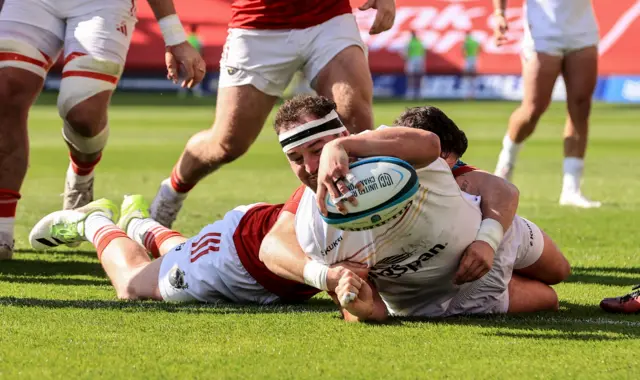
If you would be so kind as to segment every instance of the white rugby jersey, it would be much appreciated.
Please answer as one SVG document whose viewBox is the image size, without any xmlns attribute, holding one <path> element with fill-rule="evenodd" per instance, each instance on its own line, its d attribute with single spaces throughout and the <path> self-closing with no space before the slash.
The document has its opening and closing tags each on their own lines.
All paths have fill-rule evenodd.
<svg viewBox="0 0 640 380">
<path fill-rule="evenodd" d="M 527 0 L 525 4 L 525 12 L 528 30 L 534 38 L 555 37 L 559 37 L 569 35 L 577 35 L 593 33 L 598 33 L 598 27 L 592 5 L 591 0 Z"/>
<path fill-rule="evenodd" d="M 479 205 L 481 198 L 463 193 L 456 182 L 449 167 L 444 159 L 439 158 L 428 166 L 417 170 L 420 186 L 409 208 L 402 216 L 374 229 L 366 231 L 341 231 L 327 224 L 322 218 L 316 203 L 316 194 L 308 187 L 302 195 L 296 215 L 295 224 L 298 243 L 311 258 L 328 265 L 343 261 L 353 261 L 369 264 L 370 276 L 391 312 L 398 315 L 414 314 L 418 309 L 422 315 L 439 315 L 445 311 L 449 301 L 457 293 L 457 286 L 453 284 L 453 276 L 456 271 L 464 249 L 475 240 L 482 217 Z"/>
</svg>

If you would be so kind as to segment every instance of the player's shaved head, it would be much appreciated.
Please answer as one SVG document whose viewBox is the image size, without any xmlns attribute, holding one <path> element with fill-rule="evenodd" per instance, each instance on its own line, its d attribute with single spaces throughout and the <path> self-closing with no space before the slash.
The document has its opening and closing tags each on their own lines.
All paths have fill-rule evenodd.
<svg viewBox="0 0 640 380">
<path fill-rule="evenodd" d="M 393 125 L 422 129 L 436 134 L 440 140 L 441 150 L 444 158 L 453 153 L 460 157 L 466 152 L 468 145 L 468 141 L 465 134 L 443 111 L 436 107 L 432 106 L 423 106 L 421 107 L 414 107 L 406 109 L 395 121 Z"/>
<path fill-rule="evenodd" d="M 324 117 L 337 108 L 336 103 L 332 100 L 323 96 L 311 95 L 298 95 L 286 101 L 277 111 L 275 119 L 274 128 L 277 134 L 281 133 L 295 127 L 300 124 L 304 123 L 309 116 L 318 119 Z"/>
</svg>

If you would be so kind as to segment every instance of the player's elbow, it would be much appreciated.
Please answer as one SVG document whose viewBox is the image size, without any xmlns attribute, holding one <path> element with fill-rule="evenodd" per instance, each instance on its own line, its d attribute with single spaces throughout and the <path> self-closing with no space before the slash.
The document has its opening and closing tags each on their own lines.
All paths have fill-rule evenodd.
<svg viewBox="0 0 640 380">
<path fill-rule="evenodd" d="M 267 233 L 264 238 L 260 246 L 259 253 L 259 259 L 269 268 L 272 258 L 273 246 L 275 243 L 275 238 L 272 233 Z"/>
<path fill-rule="evenodd" d="M 504 185 L 505 197 L 506 200 L 507 198 L 516 210 L 518 208 L 517 207 L 519 203 L 519 199 L 520 193 L 518 188 L 513 184 L 503 179 L 501 179 Z"/>
<path fill-rule="evenodd" d="M 427 166 L 440 157 L 441 151 L 440 138 L 435 134 L 427 131 L 419 130 L 421 135 L 419 140 L 415 140 L 420 142 L 416 146 L 416 158 L 412 164 L 418 168 Z"/>
</svg>

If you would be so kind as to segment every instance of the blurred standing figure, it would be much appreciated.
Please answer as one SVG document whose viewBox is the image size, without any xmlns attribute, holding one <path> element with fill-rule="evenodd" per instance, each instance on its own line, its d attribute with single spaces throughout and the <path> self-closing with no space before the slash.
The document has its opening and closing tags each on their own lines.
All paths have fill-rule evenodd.
<svg viewBox="0 0 640 380">
<path fill-rule="evenodd" d="M 477 61 L 478 55 L 480 51 L 480 43 L 474 39 L 471 33 L 471 30 L 467 30 L 463 44 L 463 54 L 465 62 L 464 71 L 464 75 L 471 78 L 471 83 L 469 97 L 473 98 L 475 94 L 475 80 L 477 68 Z"/>
<path fill-rule="evenodd" d="M 422 77 L 425 73 L 426 55 L 426 49 L 414 30 L 412 30 L 410 39 L 405 52 L 405 58 L 406 62 L 405 67 L 405 72 L 407 76 L 407 86 L 406 99 L 415 99 L 420 97 L 421 81 Z"/>
<path fill-rule="evenodd" d="M 187 37 L 187 41 L 202 57 L 203 45 L 202 41 L 200 38 L 198 32 L 198 24 L 191 24 L 188 33 Z M 191 88 L 179 87 L 178 92 L 179 97 L 185 97 L 190 91 L 194 96 L 201 97 L 203 94 L 203 81 L 196 85 Z M 205 77 L 206 79 L 206 72 Z"/>
<path fill-rule="evenodd" d="M 524 95 L 521 105 L 511 115 L 507 132 L 503 140 L 503 147 L 498 159 L 495 174 L 509 180 L 511 179 L 517 156 L 523 141 L 532 134 L 541 116 L 549 105 L 557 76 L 562 74 L 566 87 L 568 116 L 564 132 L 564 161 L 563 166 L 564 176 L 560 204 L 585 208 L 601 207 L 601 202 L 592 201 L 583 196 L 580 188 L 584 167 L 584 158 L 587 145 L 588 127 L 592 96 L 597 80 L 599 30 L 590 0 L 526 0 L 525 5 L 525 32 L 522 54 L 522 69 L 524 85 Z M 495 35 L 498 46 L 506 42 L 507 23 L 505 15 L 506 0 L 493 0 L 495 11 Z"/>
</svg>

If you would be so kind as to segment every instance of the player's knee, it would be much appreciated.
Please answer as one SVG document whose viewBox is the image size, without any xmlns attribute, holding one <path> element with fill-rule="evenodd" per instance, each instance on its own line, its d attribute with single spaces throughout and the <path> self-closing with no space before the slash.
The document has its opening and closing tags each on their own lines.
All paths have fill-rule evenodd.
<svg viewBox="0 0 640 380">
<path fill-rule="evenodd" d="M 139 286 L 132 278 L 119 286 L 116 286 L 116 291 L 118 299 L 125 300 L 141 300 L 146 298 L 143 290 Z"/>
<path fill-rule="evenodd" d="M 26 112 L 35 99 L 41 87 L 47 71 L 51 64 L 50 59 L 34 47 L 19 41 L 0 39 L 0 51 L 6 53 L 0 60 L 0 110 L 3 114 L 15 112 Z"/>
<path fill-rule="evenodd" d="M 114 61 L 100 60 L 87 55 L 73 53 L 67 57 L 63 72 L 63 77 L 58 98 L 58 111 L 64 121 L 63 136 L 68 143 L 81 153 L 92 154 L 100 151 L 105 147 L 109 132 L 106 122 L 107 109 L 111 94 L 115 89 L 122 70 L 122 64 Z"/>
<path fill-rule="evenodd" d="M 549 287 L 548 286 L 548 291 L 544 301 L 542 309 L 544 310 L 553 311 L 558 311 L 559 309 L 559 300 L 558 296 L 556 292 L 553 288 Z"/>
<path fill-rule="evenodd" d="M 574 116 L 580 116 L 586 118 L 590 112 L 592 101 L 591 94 L 578 94 L 570 97 L 567 101 L 567 106 L 570 112 Z"/>
<path fill-rule="evenodd" d="M 221 138 L 214 133 L 215 127 L 197 134 L 187 143 L 187 149 L 195 155 L 207 166 L 215 167 L 232 162 L 244 155 L 248 150 L 252 143 L 251 139 L 247 139 L 243 138 L 242 134 L 236 134 L 232 137 L 225 138 Z"/>
<path fill-rule="evenodd" d="M 230 163 L 236 160 L 244 155 L 248 150 L 251 145 L 243 141 L 223 141 L 218 144 L 218 156 L 220 163 L 225 164 Z"/>
<path fill-rule="evenodd" d="M 554 285 L 562 282 L 566 280 L 571 274 L 571 267 L 568 261 L 560 254 L 561 258 L 548 275 L 546 283 L 549 285 Z"/>
<path fill-rule="evenodd" d="M 341 118 L 351 133 L 358 133 L 373 128 L 372 93 L 365 89 L 356 90 L 346 90 L 342 93 L 336 95 L 336 101 Z"/>
<path fill-rule="evenodd" d="M 80 103 L 75 106 L 66 114 L 65 123 L 77 134 L 83 137 L 88 138 L 96 136 L 103 130 L 106 125 L 107 119 L 107 108 L 111 93 L 103 92 Z"/>
<path fill-rule="evenodd" d="M 526 104 L 524 108 L 528 117 L 532 121 L 537 121 L 542 116 L 549 106 L 550 102 L 545 100 L 537 100 Z"/>
</svg>

